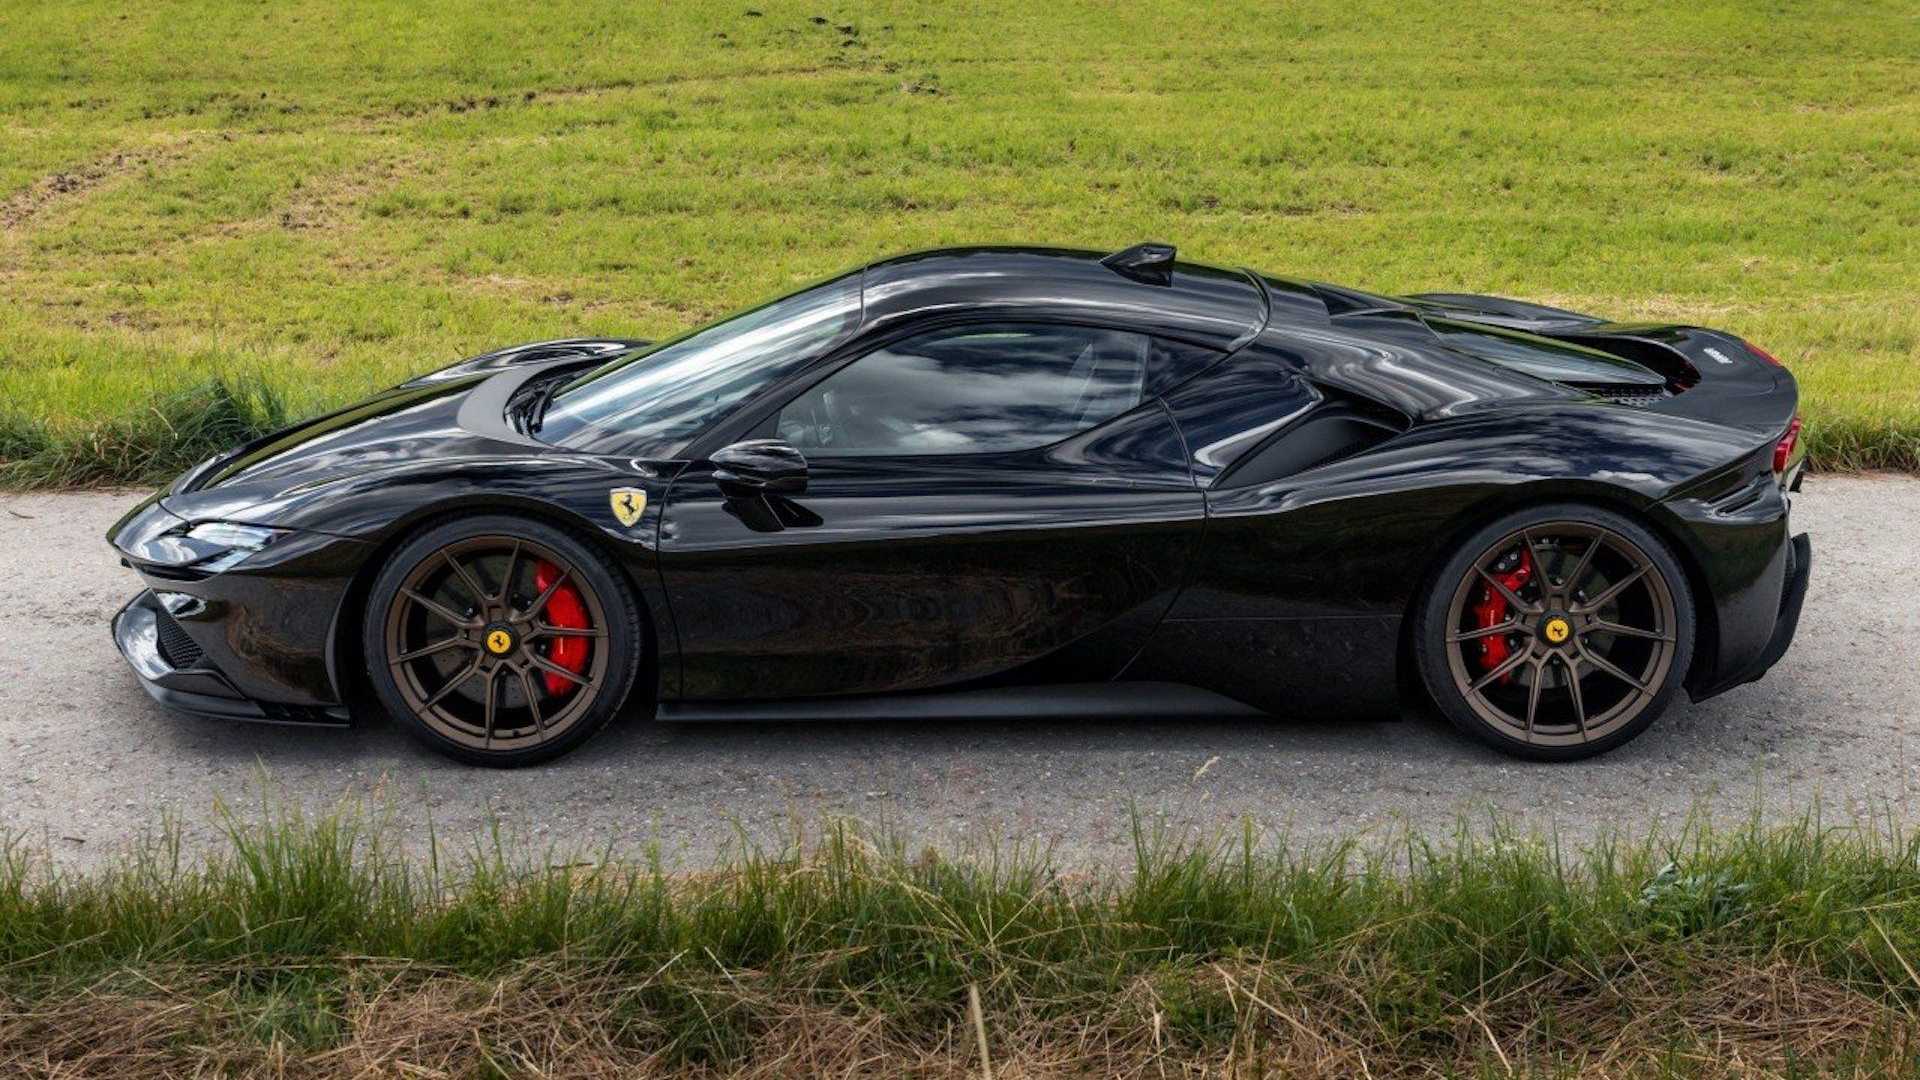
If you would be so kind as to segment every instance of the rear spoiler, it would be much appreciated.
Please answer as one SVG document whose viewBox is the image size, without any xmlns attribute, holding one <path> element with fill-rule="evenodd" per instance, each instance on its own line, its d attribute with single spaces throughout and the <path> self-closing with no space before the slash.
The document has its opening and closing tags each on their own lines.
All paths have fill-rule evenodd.
<svg viewBox="0 0 1920 1080">
<path fill-rule="evenodd" d="M 1741 339 L 1730 334 L 1691 326 L 1597 323 L 1575 331 L 1558 329 L 1544 335 L 1619 355 L 1664 370 L 1673 370 L 1676 359 L 1684 368 L 1673 396 L 1648 406 L 1654 410 L 1753 431 L 1768 440 L 1777 439 L 1798 412 L 1798 386 L 1788 369 L 1761 357 Z"/>
<path fill-rule="evenodd" d="M 1613 322 L 1597 316 L 1501 297 L 1448 293 L 1423 293 L 1407 297 L 1424 310 L 1450 318 L 1518 330 L 1611 353 L 1668 375 L 1672 396 L 1645 406 L 1651 410 L 1749 430 L 1769 441 L 1778 439 L 1799 410 L 1797 384 L 1789 371 L 1732 334 L 1687 325 Z"/>
</svg>

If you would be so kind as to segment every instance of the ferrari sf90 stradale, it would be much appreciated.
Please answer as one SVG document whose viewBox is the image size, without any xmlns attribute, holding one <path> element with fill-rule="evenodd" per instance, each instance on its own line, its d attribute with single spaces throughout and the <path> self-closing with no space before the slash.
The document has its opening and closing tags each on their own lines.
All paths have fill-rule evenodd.
<svg viewBox="0 0 1920 1080">
<path fill-rule="evenodd" d="M 1811 548 L 1789 529 L 1789 497 L 1804 467 L 1795 379 L 1774 358 L 1735 335 L 1691 326 L 1627 324 L 1516 300 L 1457 294 L 1392 296 L 1179 261 L 1165 244 L 1111 254 L 1034 248 L 948 249 L 879 261 L 660 344 L 602 339 L 545 342 L 484 354 L 203 462 L 113 526 L 110 539 L 147 587 L 113 619 L 117 644 L 155 699 L 200 714 L 285 722 L 340 723 L 376 703 L 431 746 L 478 764 L 528 764 L 575 748 L 625 706 L 671 720 L 1264 712 L 1287 716 L 1394 714 L 1422 700 L 1492 746 L 1531 758 L 1582 758 L 1633 739 L 1682 691 L 1697 701 L 1762 676 L 1788 649 L 1807 587 Z"/>
</svg>

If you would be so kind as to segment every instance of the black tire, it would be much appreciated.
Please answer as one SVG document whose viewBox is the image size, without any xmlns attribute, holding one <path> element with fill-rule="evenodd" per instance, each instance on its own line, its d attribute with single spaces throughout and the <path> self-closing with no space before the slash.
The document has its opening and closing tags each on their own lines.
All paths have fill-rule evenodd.
<svg viewBox="0 0 1920 1080">
<path fill-rule="evenodd" d="M 502 768 L 537 764 L 565 754 L 589 739 L 621 710 L 639 677 L 646 647 L 639 604 L 623 575 L 587 543 L 566 530 L 519 515 L 491 514 L 457 518 L 424 528 L 394 552 L 371 586 L 362 624 L 363 652 L 370 682 L 381 704 L 410 735 L 436 751 L 472 764 Z M 586 630 L 549 626 L 546 616 L 563 602 L 551 598 L 563 588 L 570 591 Z M 571 676 L 553 663 L 563 636 L 585 638 L 586 661 Z M 561 578 L 531 597 L 542 563 Z M 454 615 L 485 620 L 484 625 L 455 624 Z M 424 650 L 408 634 L 432 634 Z M 483 697 L 481 721 L 472 712 L 475 696 Z M 460 669 L 440 676 L 431 665 Z M 420 600 L 430 581 L 437 592 Z M 509 651 L 494 655 L 495 640 Z M 475 671 L 462 675 L 469 656 Z"/>
<path fill-rule="evenodd" d="M 1421 681 L 1440 712 L 1460 730 L 1506 753 L 1533 760 L 1564 761 L 1594 757 L 1630 741 L 1657 720 L 1680 690 L 1692 659 L 1697 615 L 1685 572 L 1668 545 L 1644 525 L 1618 512 L 1575 502 L 1532 507 L 1502 515 L 1464 539 L 1433 576 L 1412 608 L 1411 649 Z M 1531 576 L 1520 593 L 1506 593 L 1490 579 L 1506 583 L 1520 567 L 1523 550 Z"/>
</svg>

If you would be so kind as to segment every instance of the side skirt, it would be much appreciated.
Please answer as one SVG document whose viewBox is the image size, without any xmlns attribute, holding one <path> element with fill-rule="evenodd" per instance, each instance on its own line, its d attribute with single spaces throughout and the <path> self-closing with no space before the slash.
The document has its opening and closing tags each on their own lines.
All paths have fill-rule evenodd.
<svg viewBox="0 0 1920 1080">
<path fill-rule="evenodd" d="M 670 722 L 947 719 L 1005 719 L 1261 716 L 1261 710 L 1208 690 L 1171 682 L 1127 682 L 1119 683 L 1089 683 L 857 697 L 766 701 L 665 701 L 658 704 L 657 719 Z"/>
</svg>

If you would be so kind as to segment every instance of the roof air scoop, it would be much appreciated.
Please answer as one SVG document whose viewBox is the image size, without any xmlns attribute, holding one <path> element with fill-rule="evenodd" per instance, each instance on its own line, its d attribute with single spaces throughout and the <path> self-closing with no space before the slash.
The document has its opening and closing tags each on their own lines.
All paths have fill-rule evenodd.
<svg viewBox="0 0 1920 1080">
<path fill-rule="evenodd" d="M 1149 284 L 1170 285 L 1176 250 L 1174 245 L 1159 243 L 1140 243 L 1101 259 L 1103 265 L 1124 276 Z"/>
</svg>

